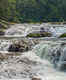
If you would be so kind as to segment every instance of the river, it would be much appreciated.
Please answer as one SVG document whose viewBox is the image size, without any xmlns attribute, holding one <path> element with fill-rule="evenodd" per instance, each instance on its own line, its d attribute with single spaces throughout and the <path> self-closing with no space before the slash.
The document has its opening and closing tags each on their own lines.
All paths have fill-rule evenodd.
<svg viewBox="0 0 66 80">
<path fill-rule="evenodd" d="M 53 25 L 55 26 L 47 24 L 46 24 L 42 23 L 44 24 L 19 24 L 11 25 L 9 29 L 6 30 L 5 35 L 0 37 L 0 79 L 6 80 L 9 79 L 13 79 L 17 80 L 15 79 L 27 80 L 31 80 L 35 77 L 37 78 L 34 80 L 39 80 L 40 77 L 40 80 L 66 80 L 66 71 L 65 73 L 66 69 L 66 38 L 62 38 L 60 39 L 57 37 L 61 34 L 66 32 L 66 28 L 64 24 L 64 26 L 60 25 L 58 26 L 60 27 Z M 25 40 L 25 37 L 29 42 L 30 44 L 31 42 L 31 48 L 32 46 L 31 50 L 29 50 L 25 52 L 9 52 L 8 50 L 9 46 L 15 42 L 16 41 L 23 40 L 21 39 Z M 35 31 L 39 31 L 41 27 L 44 27 L 46 31 L 47 31 L 47 30 L 53 34 L 52 37 L 35 38 L 26 38 L 25 36 L 29 33 Z M 38 40 L 37 44 L 34 43 L 36 42 L 32 40 Z"/>
</svg>

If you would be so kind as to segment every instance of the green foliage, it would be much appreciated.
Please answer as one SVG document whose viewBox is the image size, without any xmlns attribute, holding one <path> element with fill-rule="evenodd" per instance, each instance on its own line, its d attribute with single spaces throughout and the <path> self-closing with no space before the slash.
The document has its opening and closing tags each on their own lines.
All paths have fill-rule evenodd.
<svg viewBox="0 0 66 80">
<path fill-rule="evenodd" d="M 3 19 L 7 19 L 7 10 L 8 4 L 8 0 L 0 0 L 0 18 Z"/>
<path fill-rule="evenodd" d="M 3 19 L 7 20 L 11 22 L 20 22 L 18 21 L 23 22 L 45 22 L 43 21 L 47 22 L 50 21 L 51 22 L 55 22 L 60 21 L 58 22 L 66 20 L 66 0 L 0 0 L 0 18 Z"/>
<path fill-rule="evenodd" d="M 50 37 L 51 35 L 52 34 L 48 32 L 45 32 L 41 33 L 31 33 L 26 36 L 28 37 Z"/>
<path fill-rule="evenodd" d="M 42 36 L 38 33 L 30 33 L 30 34 L 26 36 L 28 37 L 40 37 Z"/>
<path fill-rule="evenodd" d="M 65 33 L 61 35 L 60 34 L 60 38 L 66 37 L 66 33 Z"/>
</svg>

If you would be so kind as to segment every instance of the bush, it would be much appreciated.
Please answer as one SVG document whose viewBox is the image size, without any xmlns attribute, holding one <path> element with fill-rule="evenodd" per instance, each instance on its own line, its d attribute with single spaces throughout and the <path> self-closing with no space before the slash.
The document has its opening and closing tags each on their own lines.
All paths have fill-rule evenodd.
<svg viewBox="0 0 66 80">
<path fill-rule="evenodd" d="M 66 33 L 64 33 L 60 35 L 60 38 L 66 37 Z"/>
</svg>

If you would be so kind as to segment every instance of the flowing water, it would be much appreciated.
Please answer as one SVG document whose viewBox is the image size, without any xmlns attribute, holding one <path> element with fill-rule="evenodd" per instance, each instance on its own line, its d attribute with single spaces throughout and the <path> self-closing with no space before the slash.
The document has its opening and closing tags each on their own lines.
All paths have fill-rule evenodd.
<svg viewBox="0 0 66 80">
<path fill-rule="evenodd" d="M 45 31 L 50 32 L 52 33 L 52 37 L 57 37 L 64 33 L 66 33 L 66 25 L 54 25 L 46 24 L 42 23 L 44 24 L 19 24 L 11 25 L 9 29 L 6 30 L 5 35 L 6 36 L 10 35 L 8 36 L 12 35 L 13 36 L 25 36 L 30 33 L 32 32 L 36 32 L 41 30 L 39 29 L 43 27 Z"/>
<path fill-rule="evenodd" d="M 6 37 L 1 37 L 0 40 L 0 79 L 13 79 L 17 80 L 15 79 L 28 80 L 32 80 L 33 77 L 38 77 L 42 79 L 40 80 L 66 80 L 66 71 L 65 73 L 66 69 L 66 39 L 60 40 L 55 37 L 57 37 L 61 34 L 66 32 L 66 28 L 65 26 L 63 27 L 56 27 L 52 25 L 46 24 L 42 23 L 44 24 L 20 24 L 12 25 L 7 31 L 6 29 L 5 36 Z M 29 43 L 31 40 L 32 46 L 32 50 L 30 50 L 26 52 L 18 52 L 18 56 L 16 52 L 11 52 L 13 53 L 8 52 L 8 50 L 9 46 L 14 43 L 16 38 L 17 41 L 24 38 L 21 37 L 24 36 L 24 37 L 29 33 L 35 31 L 40 30 L 41 27 L 45 27 L 45 30 L 50 32 L 52 33 L 54 38 L 46 38 L 36 39 L 40 41 L 39 42 L 36 46 L 33 40 L 35 39 L 27 39 L 30 40 Z"/>
</svg>

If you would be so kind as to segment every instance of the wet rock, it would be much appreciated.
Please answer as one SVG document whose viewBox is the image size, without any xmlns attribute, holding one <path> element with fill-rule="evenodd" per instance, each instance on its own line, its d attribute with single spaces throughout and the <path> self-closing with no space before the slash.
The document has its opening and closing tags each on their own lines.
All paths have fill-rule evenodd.
<svg viewBox="0 0 66 80">
<path fill-rule="evenodd" d="M 0 22 L 0 29 L 5 29 L 6 27 L 5 28 L 6 25 Z"/>
<path fill-rule="evenodd" d="M 11 53 L 7 52 L 9 53 L 0 52 L 0 59 L 1 61 L 6 60 L 9 58 L 13 58 L 15 55 L 16 57 L 22 55 L 19 53 L 12 53 L 14 52 Z"/>
<path fill-rule="evenodd" d="M 9 59 L 7 58 L 9 57 L 4 54 L 0 53 L 0 60 L 3 61 L 5 59 Z"/>
<path fill-rule="evenodd" d="M 33 31 L 28 33 L 27 36 L 28 37 L 37 37 L 35 38 L 40 37 L 51 37 L 52 35 L 53 34 L 49 31 L 50 30 L 45 28 L 45 27 L 41 27 L 39 28 L 35 29 L 37 30 L 33 30 Z"/>
<path fill-rule="evenodd" d="M 6 21 L 0 21 L 0 35 L 4 35 L 5 33 L 5 31 L 8 27 L 8 25 Z"/>
<path fill-rule="evenodd" d="M 0 29 L 7 29 L 9 26 L 8 27 L 9 23 L 5 21 L 3 21 L 1 19 L 0 24 Z"/>
<path fill-rule="evenodd" d="M 0 22 L 0 28 L 4 27 L 3 26 Z"/>
<path fill-rule="evenodd" d="M 37 40 L 32 40 L 35 45 L 39 44 L 40 42 L 40 40 L 36 39 Z"/>
<path fill-rule="evenodd" d="M 0 35 L 4 35 L 6 33 L 4 31 L 0 30 Z"/>
<path fill-rule="evenodd" d="M 33 77 L 32 80 L 41 80 L 41 78 L 35 77 Z"/>
<path fill-rule="evenodd" d="M 31 49 L 31 45 L 29 44 L 30 43 L 24 40 L 20 40 L 22 41 L 16 41 L 12 44 L 9 46 L 8 51 L 11 52 L 23 52 L 27 51 Z"/>
<path fill-rule="evenodd" d="M 35 38 L 40 37 L 51 37 L 53 35 L 49 32 L 41 32 L 37 33 L 31 33 L 26 36 L 29 37 L 37 37 Z"/>
<path fill-rule="evenodd" d="M 58 67 L 59 70 L 64 71 L 66 72 L 66 63 L 62 63 L 64 64 L 60 64 Z"/>
<path fill-rule="evenodd" d="M 61 47 L 62 46 L 66 45 L 66 42 L 62 42 L 64 43 L 61 43 Z"/>
</svg>

